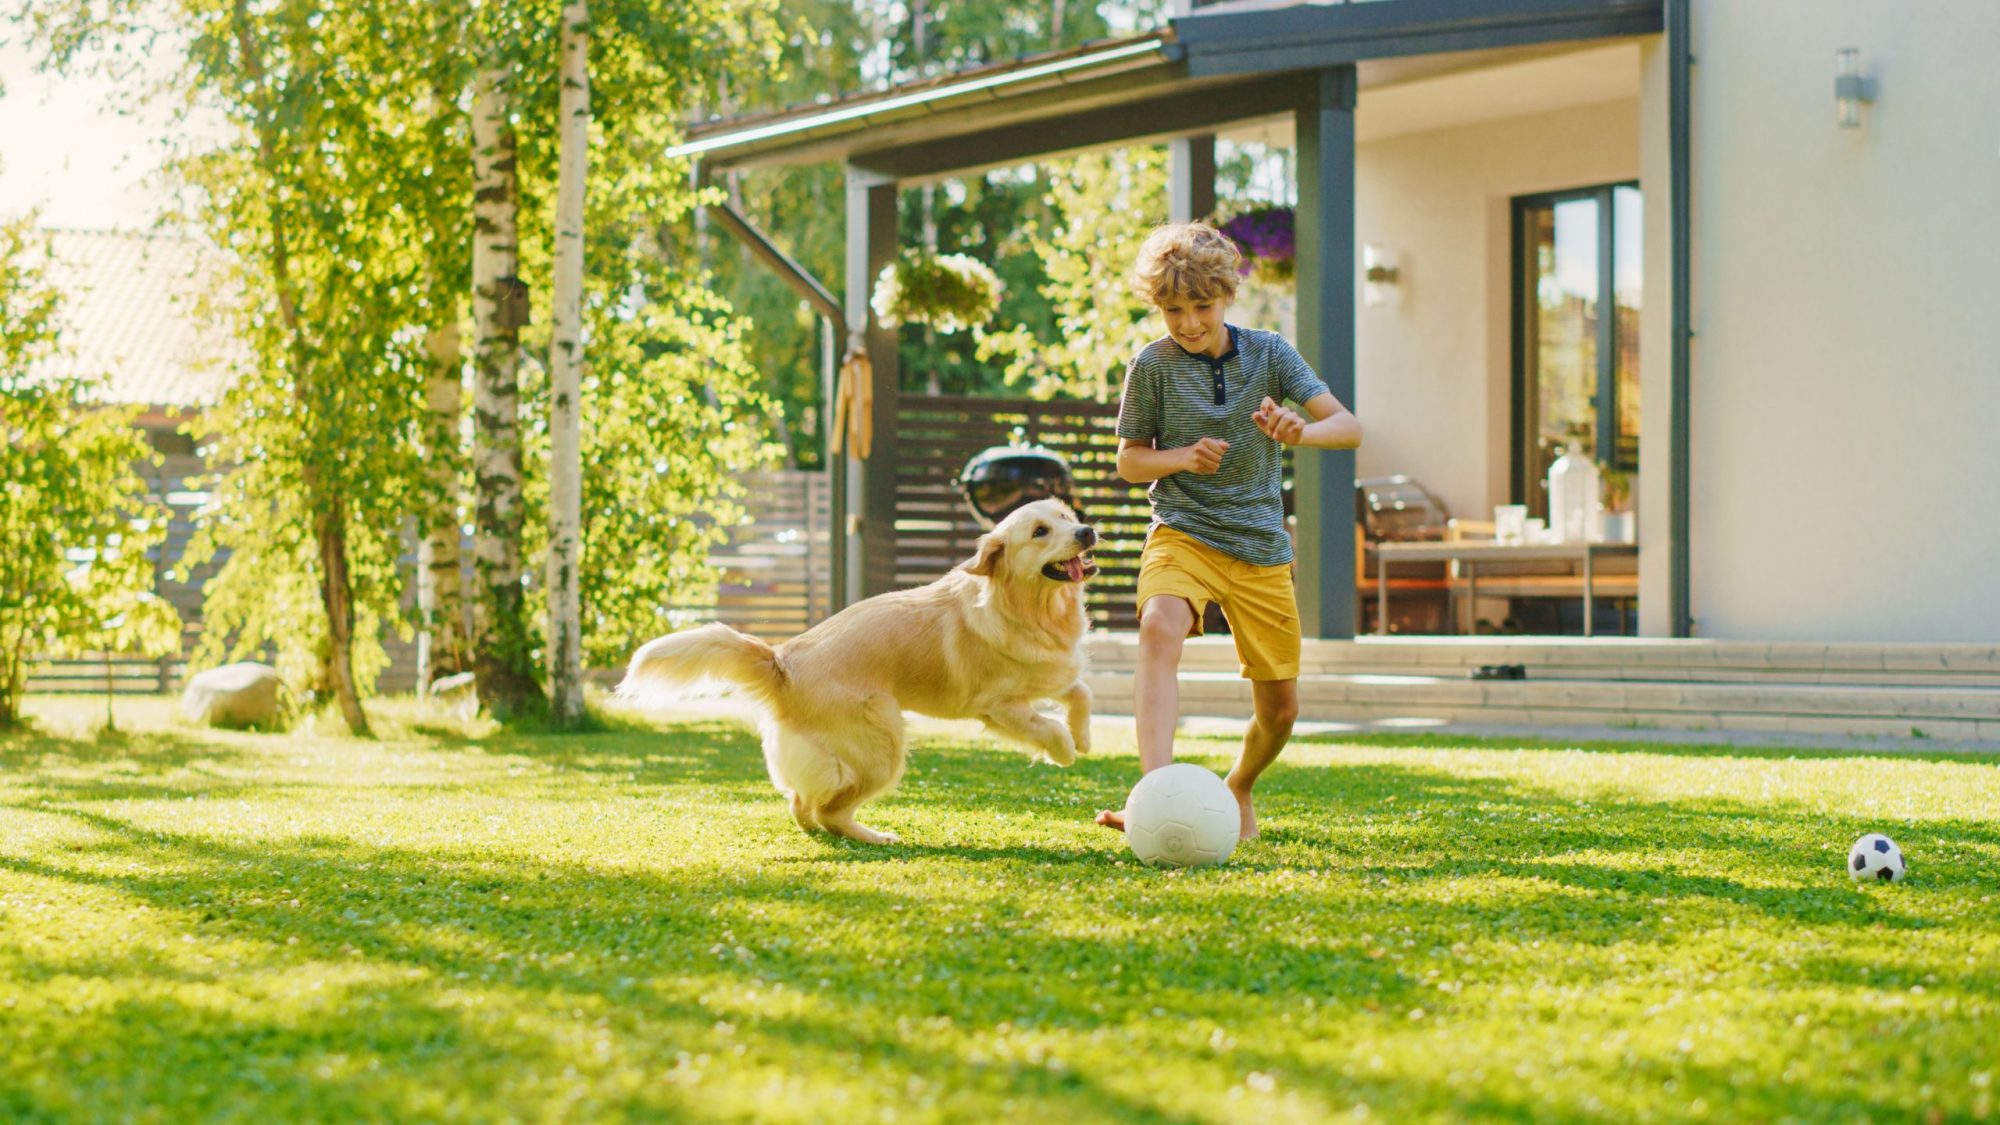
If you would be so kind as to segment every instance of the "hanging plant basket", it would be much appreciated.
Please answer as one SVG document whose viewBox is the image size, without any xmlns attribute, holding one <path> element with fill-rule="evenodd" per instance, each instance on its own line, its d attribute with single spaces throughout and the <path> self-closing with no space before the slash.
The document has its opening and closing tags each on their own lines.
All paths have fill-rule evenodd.
<svg viewBox="0 0 2000 1125">
<path fill-rule="evenodd" d="M 1264 207 L 1237 214 L 1218 228 L 1236 243 L 1244 258 L 1240 272 L 1266 282 L 1290 282 L 1295 276 L 1295 215 L 1292 207 Z"/>
<path fill-rule="evenodd" d="M 974 258 L 962 254 L 938 255 L 909 250 L 883 270 L 873 290 L 871 305 L 880 321 L 889 327 L 907 323 L 926 324 L 941 332 L 954 332 L 986 325 L 997 311 L 1003 286 L 991 268 Z"/>
</svg>

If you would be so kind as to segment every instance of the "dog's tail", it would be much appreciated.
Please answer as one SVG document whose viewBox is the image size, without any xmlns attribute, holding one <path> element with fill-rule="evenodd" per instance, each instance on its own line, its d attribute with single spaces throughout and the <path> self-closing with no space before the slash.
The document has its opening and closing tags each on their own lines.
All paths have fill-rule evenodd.
<svg viewBox="0 0 2000 1125">
<path fill-rule="evenodd" d="M 657 638 L 641 647 L 634 655 L 616 694 L 625 698 L 702 694 L 707 689 L 735 686 L 763 702 L 779 692 L 784 678 L 775 650 L 769 644 L 721 623 L 712 623 L 698 628 Z"/>
</svg>

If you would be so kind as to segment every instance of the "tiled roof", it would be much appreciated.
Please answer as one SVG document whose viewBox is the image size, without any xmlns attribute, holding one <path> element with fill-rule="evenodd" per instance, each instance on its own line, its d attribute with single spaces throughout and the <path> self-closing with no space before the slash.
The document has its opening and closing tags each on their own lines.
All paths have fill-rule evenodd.
<svg viewBox="0 0 2000 1125">
<path fill-rule="evenodd" d="M 57 229 L 48 232 L 53 256 L 47 278 L 60 292 L 64 355 L 45 364 L 45 371 L 103 379 L 103 399 L 120 403 L 189 407 L 214 404 L 244 353 L 220 311 L 204 313 L 200 306 L 205 279 L 218 275 L 216 253 L 200 241 L 175 236 Z"/>
</svg>

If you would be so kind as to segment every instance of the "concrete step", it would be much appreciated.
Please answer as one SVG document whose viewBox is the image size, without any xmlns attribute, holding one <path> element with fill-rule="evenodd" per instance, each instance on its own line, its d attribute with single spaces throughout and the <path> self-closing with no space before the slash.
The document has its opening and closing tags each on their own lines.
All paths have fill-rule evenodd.
<svg viewBox="0 0 2000 1125">
<path fill-rule="evenodd" d="M 1920 687 L 2000 687 L 2000 646 L 1977 644 L 1856 644 L 1732 642 L 1663 639 L 1463 638 L 1425 637 L 1306 642 L 1302 656 L 1302 675 L 1402 674 L 1462 678 L 1482 664 L 1522 664 L 1533 681 L 1558 679 Z M 1089 641 L 1092 668 L 1104 672 L 1130 671 L 1137 659 L 1137 634 L 1098 634 Z M 1203 637 L 1186 643 L 1181 666 L 1185 671 L 1233 671 L 1238 666 L 1232 643 L 1225 637 Z"/>
<path fill-rule="evenodd" d="M 2000 741 L 2000 688 L 1559 679 L 1510 681 L 1480 681 L 1436 676 L 1364 673 L 1303 675 L 1300 680 L 1301 719 L 1314 721 L 1363 722 L 1396 725 L 1612 726 L 1985 741 Z M 1252 705 L 1251 686 L 1234 672 L 1184 669 L 1180 678 L 1183 714 L 1247 717 Z M 1130 674 L 1094 670 L 1089 678 L 1100 713 L 1121 712 L 1132 708 Z"/>
</svg>

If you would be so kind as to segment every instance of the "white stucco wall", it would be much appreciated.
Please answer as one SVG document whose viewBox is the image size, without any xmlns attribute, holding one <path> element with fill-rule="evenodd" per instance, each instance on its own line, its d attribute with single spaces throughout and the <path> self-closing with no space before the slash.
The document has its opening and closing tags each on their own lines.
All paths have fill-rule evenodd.
<svg viewBox="0 0 2000 1125">
<path fill-rule="evenodd" d="M 1490 519 L 1492 505 L 1508 501 L 1510 438 L 1510 201 L 1515 196 L 1634 179 L 1639 173 L 1639 101 L 1627 98 L 1530 116 L 1392 137 L 1361 144 L 1357 156 L 1357 241 L 1394 250 L 1400 275 L 1395 303 L 1357 309 L 1356 411 L 1367 431 L 1356 469 L 1363 476 L 1408 472 L 1441 496 L 1456 515 Z M 1356 116 L 1365 121 L 1368 100 L 1364 91 Z"/>
<path fill-rule="evenodd" d="M 1693 13 L 1693 270 L 1691 600 L 1697 635 L 1752 639 L 1990 641 L 2000 638 L 2000 185 L 2000 2 L 1940 0 L 1914 7 L 1869 0 L 1698 0 Z M 1835 49 L 1855 46 L 1879 89 L 1858 130 L 1837 127 L 1833 94 Z M 1663 53 L 1647 56 L 1646 117 L 1665 127 Z M 1663 413 L 1665 400 L 1647 395 L 1648 413 Z M 1665 292 L 1652 289 L 1647 303 L 1663 310 Z M 1665 207 L 1664 189 L 1649 199 L 1649 212 Z"/>
</svg>

